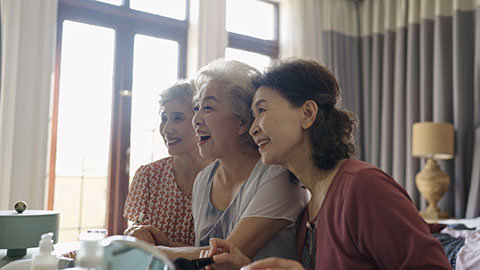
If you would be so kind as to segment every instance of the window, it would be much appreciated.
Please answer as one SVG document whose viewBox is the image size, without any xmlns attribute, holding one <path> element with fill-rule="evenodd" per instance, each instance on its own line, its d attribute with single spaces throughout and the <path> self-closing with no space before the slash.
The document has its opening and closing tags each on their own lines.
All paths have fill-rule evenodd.
<svg viewBox="0 0 480 270">
<path fill-rule="evenodd" d="M 79 232 L 95 228 L 107 228 L 110 234 L 121 234 L 126 225 L 122 215 L 130 178 L 139 166 L 165 156 L 167 152 L 158 132 L 159 122 L 159 93 L 178 78 L 185 77 L 186 64 L 187 20 L 187 1 L 173 0 L 156 1 L 157 6 L 149 5 L 152 1 L 130 0 L 79 1 L 74 0 L 59 0 L 57 40 L 57 53 L 52 133 L 48 208 L 61 212 L 59 241 L 76 241 Z"/>
<path fill-rule="evenodd" d="M 159 112 L 159 97 L 160 91 L 166 88 L 169 83 L 173 82 L 177 78 L 178 54 L 178 43 L 170 40 L 141 35 L 136 35 L 134 41 L 134 53 L 132 90 L 133 94 L 132 99 L 131 130 L 130 135 L 130 158 L 129 162 L 131 170 L 129 172 L 130 181 L 132 179 L 136 170 L 141 165 L 146 164 L 164 157 L 168 156 L 168 152 L 159 132 L 159 127 L 161 119 Z"/>
<path fill-rule="evenodd" d="M 159 0 L 154 1 L 150 0 L 130 0 L 130 7 L 133 9 L 150 13 L 167 17 L 173 18 L 179 20 L 185 20 L 186 16 L 186 1 Z"/>
<path fill-rule="evenodd" d="M 277 7 L 272 3 L 256 0 L 227 0 L 226 27 L 226 31 L 265 40 L 276 40 L 276 35 L 275 20 Z"/>
<path fill-rule="evenodd" d="M 225 59 L 233 59 L 241 61 L 247 64 L 260 70 L 267 66 L 271 63 L 272 59 L 272 58 L 266 55 L 261 54 L 244 50 L 237 49 L 231 48 L 226 48 L 225 53 Z"/>
<path fill-rule="evenodd" d="M 267 66 L 273 59 L 278 58 L 278 4 L 269 1 L 257 0 L 227 0 L 226 21 L 226 29 L 229 35 L 229 45 L 225 52 L 225 58 L 237 60 L 244 62 L 260 70 Z"/>
<path fill-rule="evenodd" d="M 97 1 L 106 3 L 119 6 L 122 4 L 122 0 L 95 0 Z"/>
<path fill-rule="evenodd" d="M 59 96 L 56 163 L 54 209 L 61 213 L 61 237 L 65 239 L 76 240 L 80 229 L 101 228 L 105 227 L 105 212 L 106 206 L 110 132 L 113 66 L 115 33 L 113 29 L 69 21 L 65 21 L 63 25 L 62 56 L 60 86 L 61 92 Z"/>
</svg>

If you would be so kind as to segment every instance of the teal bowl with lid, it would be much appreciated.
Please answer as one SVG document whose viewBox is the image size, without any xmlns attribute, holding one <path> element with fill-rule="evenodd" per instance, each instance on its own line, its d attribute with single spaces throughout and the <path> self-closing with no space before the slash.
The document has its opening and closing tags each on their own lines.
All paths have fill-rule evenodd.
<svg viewBox="0 0 480 270">
<path fill-rule="evenodd" d="M 27 252 L 27 248 L 38 247 L 39 241 L 42 234 L 50 232 L 54 232 L 53 242 L 58 243 L 59 217 L 59 213 L 54 211 L 44 210 L 26 210 L 21 213 L 19 213 L 13 210 L 0 210 L 0 249 L 7 249 L 7 257 L 16 258 L 25 256 Z"/>
</svg>

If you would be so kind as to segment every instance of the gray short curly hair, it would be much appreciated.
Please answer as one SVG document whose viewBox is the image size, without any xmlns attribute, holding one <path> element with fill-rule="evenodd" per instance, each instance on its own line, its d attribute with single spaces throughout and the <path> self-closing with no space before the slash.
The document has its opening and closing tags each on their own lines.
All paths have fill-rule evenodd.
<svg viewBox="0 0 480 270">
<path fill-rule="evenodd" d="M 174 83 L 166 88 L 160 95 L 160 107 L 162 108 L 170 101 L 176 99 L 180 99 L 192 105 L 193 109 L 193 96 L 196 90 L 194 80 L 179 80 Z"/>
<path fill-rule="evenodd" d="M 253 123 L 253 119 L 251 111 L 251 105 L 256 88 L 252 82 L 252 78 L 259 74 L 258 70 L 244 63 L 232 60 L 218 59 L 201 68 L 198 72 L 195 79 L 195 87 L 200 90 L 203 85 L 211 81 L 214 81 L 219 84 L 225 98 L 229 102 L 233 109 L 235 116 L 245 124 L 247 128 L 247 132 L 241 135 L 239 139 L 241 143 L 246 143 L 251 146 L 256 148 L 257 147 L 248 131 Z"/>
</svg>

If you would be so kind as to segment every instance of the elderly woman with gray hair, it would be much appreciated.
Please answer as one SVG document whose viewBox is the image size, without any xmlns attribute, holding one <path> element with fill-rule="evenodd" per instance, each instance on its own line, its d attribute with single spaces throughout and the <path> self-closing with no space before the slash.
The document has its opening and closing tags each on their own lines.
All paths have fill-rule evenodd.
<svg viewBox="0 0 480 270">
<path fill-rule="evenodd" d="M 177 243 L 181 245 L 194 245 L 194 229 L 192 211 L 192 188 L 197 173 L 213 160 L 207 159 L 200 156 L 196 143 L 196 137 L 191 122 L 194 114 L 192 100 L 195 91 L 195 87 L 192 81 L 181 81 L 177 82 L 163 91 L 160 96 L 161 117 L 160 132 L 171 156 L 141 166 L 135 173 L 124 208 L 124 217 L 135 223 L 123 233 L 156 245 L 171 243 Z"/>
<path fill-rule="evenodd" d="M 202 157 L 216 159 L 197 175 L 193 189 L 193 210 L 195 234 L 195 247 L 170 248 L 160 247 L 170 258 L 185 257 L 190 259 L 197 258 L 208 249 L 210 238 L 228 239 L 252 260 L 273 256 L 288 258 L 295 258 L 296 243 L 294 226 L 296 219 L 307 203 L 306 193 L 296 180 L 292 180 L 288 171 L 280 166 L 269 166 L 262 163 L 257 147 L 248 132 L 253 121 L 250 108 L 255 89 L 250 78 L 258 73 L 254 68 L 236 61 L 216 60 L 200 70 L 195 81 L 198 90 L 195 96 L 193 124 L 198 140 L 197 144 Z M 223 266 L 217 264 L 216 269 Z"/>
</svg>

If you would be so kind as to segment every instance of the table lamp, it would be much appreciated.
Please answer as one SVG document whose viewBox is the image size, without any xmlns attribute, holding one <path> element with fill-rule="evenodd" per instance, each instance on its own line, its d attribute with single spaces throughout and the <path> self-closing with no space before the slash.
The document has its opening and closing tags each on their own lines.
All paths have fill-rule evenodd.
<svg viewBox="0 0 480 270">
<path fill-rule="evenodd" d="M 444 159 L 451 159 L 454 155 L 454 128 L 452 124 L 448 123 L 421 122 L 413 124 L 412 131 L 412 156 L 417 157 L 427 158 L 427 161 L 423 169 L 416 176 L 416 185 L 418 190 L 426 199 L 429 204 L 425 211 L 420 211 L 420 215 L 427 219 L 435 219 L 450 218 L 449 212 L 442 212 L 437 205 L 438 202 L 447 191 L 450 183 L 449 175 L 442 170 L 435 160 Z"/>
</svg>

